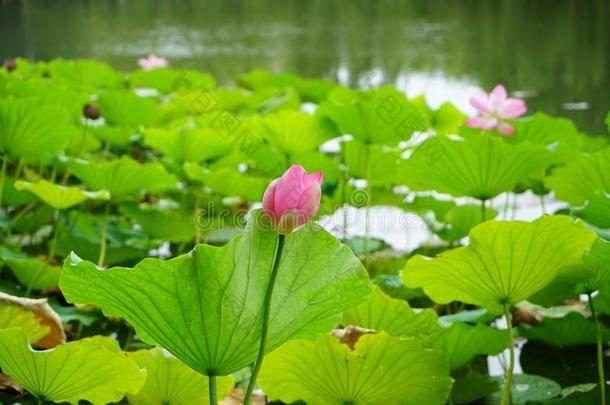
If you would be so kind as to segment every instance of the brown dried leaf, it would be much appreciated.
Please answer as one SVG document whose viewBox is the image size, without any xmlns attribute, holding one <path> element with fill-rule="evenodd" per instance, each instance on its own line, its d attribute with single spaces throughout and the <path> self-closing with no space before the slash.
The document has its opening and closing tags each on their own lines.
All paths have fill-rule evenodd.
<svg viewBox="0 0 610 405">
<path fill-rule="evenodd" d="M 337 329 L 333 330 L 333 336 L 337 337 L 341 343 L 346 344 L 353 351 L 355 345 L 358 341 L 360 337 L 366 334 L 374 334 L 378 331 L 371 329 L 367 329 L 356 326 L 348 326 L 343 329 Z"/>
<path fill-rule="evenodd" d="M 0 301 L 4 302 L 8 304 L 17 306 L 27 311 L 31 311 L 40 323 L 49 327 L 50 331 L 45 337 L 36 342 L 35 348 L 49 349 L 66 342 L 66 337 L 60 317 L 50 306 L 46 298 L 37 299 L 33 299 L 14 296 L 0 292 Z"/>
</svg>

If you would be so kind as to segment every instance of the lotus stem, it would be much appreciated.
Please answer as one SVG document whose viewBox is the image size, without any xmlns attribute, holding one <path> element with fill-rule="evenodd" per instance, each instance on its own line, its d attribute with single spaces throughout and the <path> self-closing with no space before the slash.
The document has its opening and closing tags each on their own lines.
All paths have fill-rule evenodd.
<svg viewBox="0 0 610 405">
<path fill-rule="evenodd" d="M 606 386 L 604 373 L 603 354 L 603 339 L 602 332 L 600 324 L 597 313 L 595 309 L 591 293 L 587 293 L 588 298 L 588 302 L 592 315 L 594 321 L 596 326 L 597 346 L 597 362 L 599 382 L 600 395 L 601 399 L 601 404 L 606 405 L 606 400 L 605 398 L 606 394 Z"/>
<path fill-rule="evenodd" d="M 272 270 L 268 286 L 264 300 L 263 317 L 263 321 L 259 351 L 252 372 L 251 376 L 244 399 L 244 405 L 249 405 L 251 402 L 252 395 L 258 374 L 259 374 L 262 364 L 265 352 L 266 343 L 271 306 L 272 295 L 279 267 L 280 260 L 285 241 L 285 235 L 279 234 L 272 266 Z"/>
<path fill-rule="evenodd" d="M 0 176 L 0 208 L 2 208 L 2 201 L 4 186 L 5 180 L 8 161 L 8 156 L 3 154 L 2 159 L 2 164 Z"/>
<path fill-rule="evenodd" d="M 486 201 L 487 200 L 483 199 L 481 201 L 481 222 L 485 222 L 486 220 Z"/>
<path fill-rule="evenodd" d="M 212 405 L 217 405 L 218 401 L 217 396 L 217 384 L 216 377 L 215 373 L 211 373 L 208 375 L 209 385 L 209 404 Z"/>
<path fill-rule="evenodd" d="M 97 265 L 101 267 L 104 265 L 106 253 L 107 237 L 107 231 L 109 218 L 110 204 L 111 203 L 107 202 L 105 207 L 103 223 L 102 224 L 102 230 L 100 238 L 100 248 Z"/>
<path fill-rule="evenodd" d="M 372 199 L 371 173 L 370 162 L 370 146 L 368 142 L 365 145 L 365 172 L 367 185 L 366 186 L 366 197 L 365 206 L 366 210 L 365 221 L 365 231 L 363 245 L 363 260 L 366 265 L 365 267 L 368 267 L 368 248 L 369 242 L 370 220 L 369 213 L 370 215 L 369 203 Z"/>
<path fill-rule="evenodd" d="M 502 397 L 501 404 L 502 405 L 512 404 L 511 392 L 512 384 L 512 379 L 515 362 L 514 343 L 512 325 L 512 321 L 510 311 L 510 307 L 508 304 L 504 304 L 504 315 L 506 320 L 507 326 L 507 330 L 509 342 L 509 365 L 505 375 L 505 384 Z"/>
<path fill-rule="evenodd" d="M 52 239 L 49 243 L 49 248 L 46 260 L 43 262 L 31 279 L 29 283 L 25 293 L 25 297 L 29 297 L 34 285 L 48 265 L 50 264 L 55 254 L 60 225 L 61 225 L 61 211 L 57 210 L 55 213 L 55 221 Z"/>
</svg>

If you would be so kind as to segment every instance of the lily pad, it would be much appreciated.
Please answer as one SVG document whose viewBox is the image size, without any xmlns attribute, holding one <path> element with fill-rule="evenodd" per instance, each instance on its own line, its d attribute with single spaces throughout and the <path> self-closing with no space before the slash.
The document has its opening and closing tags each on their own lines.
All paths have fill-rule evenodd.
<svg viewBox="0 0 610 405">
<path fill-rule="evenodd" d="M 554 398 L 559 397 L 561 392 L 561 386 L 554 381 L 537 375 L 523 374 L 518 374 L 513 376 L 511 387 L 511 396 L 512 400 L 515 405 L 525 405 L 531 401 L 542 401 Z M 491 404 L 500 404 L 502 395 L 502 392 L 497 392 L 491 396 Z M 504 377 L 496 377 L 497 380 L 504 384 Z"/>
<path fill-rule="evenodd" d="M 153 88 L 162 93 L 169 93 L 185 89 L 192 90 L 196 90 L 209 89 L 213 87 L 215 83 L 214 79 L 211 75 L 192 70 L 178 70 L 167 67 L 163 67 L 146 71 L 144 70 L 139 70 L 133 73 L 128 79 L 133 87 L 146 88 Z"/>
<path fill-rule="evenodd" d="M 590 154 L 583 154 L 568 162 L 565 166 L 555 169 L 545 180 L 545 185 L 550 189 L 554 191 L 557 198 L 574 205 L 580 205 L 592 198 L 599 192 L 610 193 L 610 162 L 610 148 L 606 150 Z"/>
<path fill-rule="evenodd" d="M 35 257 L 5 257 L 4 262 L 11 270 L 21 285 L 26 288 L 29 287 L 34 290 L 57 287 L 60 277 L 61 271 L 61 267 L 50 264 L 45 261 Z"/>
<path fill-rule="evenodd" d="M 352 349 L 333 336 L 323 336 L 314 341 L 302 339 L 289 342 L 266 357 L 260 376 L 260 385 L 269 397 L 289 404 L 301 399 L 310 405 L 374 404 L 401 405 L 439 405 L 444 404 L 451 388 L 451 379 L 448 374 L 447 364 L 441 353 L 422 348 L 415 338 L 399 338 L 382 333 L 376 334 L 368 334 L 361 336 Z"/>
<path fill-rule="evenodd" d="M 408 261 L 403 274 L 405 285 L 412 288 L 422 287 L 429 297 L 439 303 L 459 301 L 482 306 L 493 312 L 501 313 L 505 305 L 513 305 L 526 299 L 549 284 L 559 275 L 567 271 L 570 267 L 582 264 L 582 256 L 595 240 L 595 234 L 587 230 L 584 222 L 577 222 L 566 216 L 544 216 L 530 223 L 519 221 L 489 221 L 475 227 L 470 233 L 470 245 L 441 253 L 434 259 L 417 256 Z"/>
<path fill-rule="evenodd" d="M 343 325 L 354 325 L 366 328 L 380 331 L 384 331 L 393 336 L 400 337 L 416 337 L 440 331 L 441 329 L 438 323 L 436 312 L 432 309 L 425 309 L 416 314 L 407 301 L 393 298 L 387 295 L 378 287 L 374 287 L 373 292 L 367 301 L 355 307 L 344 312 L 343 317 Z"/>
<path fill-rule="evenodd" d="M 586 319 L 580 313 L 572 312 L 563 318 L 556 319 L 552 318 L 545 318 L 537 326 L 520 325 L 519 329 L 520 335 L 530 340 L 542 342 L 560 348 L 596 343 L 597 330 L 594 322 Z M 601 324 L 603 340 L 606 341 L 610 338 L 610 329 Z"/>
<path fill-rule="evenodd" d="M 139 366 L 147 371 L 147 376 L 145 384 L 139 392 L 127 395 L 130 404 L 139 405 L 176 405 L 209 404 L 208 378 L 196 372 L 174 357 L 164 354 L 160 348 L 147 349 L 129 353 L 129 357 L 135 361 Z M 234 379 L 231 375 L 217 378 L 218 399 L 221 400 L 228 396 L 234 385 Z"/>
<path fill-rule="evenodd" d="M 598 227 L 603 228 L 610 228 L 610 194 L 600 191 L 596 191 L 587 201 L 584 206 L 578 207 L 572 209 L 573 214 Z"/>
<path fill-rule="evenodd" d="M 0 366 L 3 371 L 34 396 L 40 399 L 58 402 L 68 402 L 76 405 L 80 399 L 102 405 L 113 402 L 118 402 L 127 392 L 136 393 L 142 386 L 146 377 L 146 372 L 139 369 L 138 365 L 121 352 L 116 341 L 105 337 L 88 338 L 58 346 L 51 350 L 43 351 L 32 350 L 24 333 L 18 328 L 0 330 Z"/>
<path fill-rule="evenodd" d="M 70 159 L 67 163 L 69 170 L 77 176 L 85 185 L 88 189 L 97 191 L 106 189 L 110 194 L 111 198 L 115 199 L 144 192 L 158 192 L 176 188 L 177 180 L 173 175 L 169 174 L 160 163 L 141 164 L 124 154 L 122 157 L 116 160 L 105 162 L 95 162 L 76 159 Z"/>
<path fill-rule="evenodd" d="M 157 101 L 149 97 L 141 97 L 130 91 L 110 91 L 102 94 L 98 101 L 100 111 L 105 120 L 111 124 L 125 126 L 151 125 L 159 119 L 161 112 Z"/>
<path fill-rule="evenodd" d="M 134 326 L 139 337 L 148 343 L 161 345 L 201 374 L 229 375 L 252 363 L 256 357 L 261 333 L 260 313 L 268 284 L 277 237 L 260 210 L 252 211 L 246 230 L 222 248 L 199 244 L 192 252 L 167 261 L 149 258 L 141 262 L 132 269 L 117 267 L 103 270 L 72 255 L 66 260 L 60 286 L 67 301 L 100 305 L 106 316 L 122 316 Z M 349 249 L 316 224 L 311 223 L 287 236 L 275 286 L 271 310 L 267 347 L 270 352 L 291 338 L 316 335 L 331 328 L 339 313 L 361 302 L 370 291 L 368 278 L 365 270 Z"/>
<path fill-rule="evenodd" d="M 176 128 L 172 129 L 148 128 L 145 133 L 145 142 L 150 146 L 161 151 L 173 160 L 180 163 L 188 161 L 197 162 L 218 158 L 227 154 L 232 150 L 232 145 L 230 141 L 222 137 L 210 128 Z"/>
<path fill-rule="evenodd" d="M 270 182 L 269 178 L 250 175 L 226 168 L 211 170 L 204 168 L 197 164 L 192 162 L 186 162 L 183 167 L 188 178 L 201 182 L 205 186 L 222 196 L 236 196 L 244 198 L 248 201 L 261 201 L 263 194 Z"/>
<path fill-rule="evenodd" d="M 551 163 L 550 153 L 543 148 L 525 143 L 513 145 L 508 144 L 502 140 L 485 134 L 475 134 L 462 139 L 455 139 L 443 136 L 437 136 L 427 139 L 414 150 L 411 156 L 402 163 L 400 169 L 402 184 L 409 186 L 412 190 L 433 191 L 450 194 L 456 197 L 468 196 L 483 200 L 491 199 L 504 192 L 512 191 L 519 182 L 532 178 L 540 179 L 544 176 L 545 170 Z"/>
<path fill-rule="evenodd" d="M 111 197 L 106 190 L 102 190 L 94 192 L 86 191 L 74 186 L 68 187 L 50 182 L 44 179 L 41 179 L 33 183 L 19 180 L 14 183 L 17 190 L 27 190 L 42 200 L 47 204 L 52 207 L 60 210 L 70 208 L 83 202 L 89 199 L 98 200 L 107 200 Z"/>
</svg>

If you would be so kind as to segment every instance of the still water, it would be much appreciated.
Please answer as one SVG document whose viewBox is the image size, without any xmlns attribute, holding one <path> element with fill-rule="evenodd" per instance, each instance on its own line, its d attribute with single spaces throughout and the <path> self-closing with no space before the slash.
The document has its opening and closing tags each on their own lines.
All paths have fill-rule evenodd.
<svg viewBox="0 0 610 405">
<path fill-rule="evenodd" d="M 259 68 L 332 78 L 353 86 L 395 83 L 411 97 L 424 92 L 433 106 L 449 99 L 468 112 L 468 98 L 482 88 L 489 89 L 499 81 L 527 100 L 531 110 L 540 110 L 574 119 L 582 130 L 594 134 L 605 134 L 603 119 L 610 105 L 610 2 L 605 0 L 450 0 L 372 1 L 350 0 L 288 1 L 266 0 L 259 1 L 67 0 L 0 0 L 0 57 L 19 55 L 37 59 L 86 57 L 104 60 L 121 69 L 133 69 L 137 58 L 150 52 L 169 58 L 172 64 L 179 67 L 192 67 L 212 72 L 221 83 L 230 83 L 235 76 L 254 68 Z"/>
</svg>

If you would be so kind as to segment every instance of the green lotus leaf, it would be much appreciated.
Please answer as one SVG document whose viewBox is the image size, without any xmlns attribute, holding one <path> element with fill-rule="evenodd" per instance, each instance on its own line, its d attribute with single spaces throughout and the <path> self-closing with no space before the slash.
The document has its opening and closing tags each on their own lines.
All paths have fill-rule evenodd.
<svg viewBox="0 0 610 405">
<path fill-rule="evenodd" d="M 26 191 L 22 191 L 15 188 L 15 184 L 16 180 L 10 176 L 6 176 L 4 182 L 2 196 L 2 201 L 5 205 L 16 207 L 37 202 L 38 201 L 37 197 L 30 193 Z"/>
<path fill-rule="evenodd" d="M 559 348 L 590 344 L 596 344 L 596 326 L 593 321 L 585 319 L 584 316 L 576 312 L 571 312 L 563 318 L 545 318 L 537 325 L 533 326 L 522 324 L 519 328 L 520 335 L 530 340 L 543 342 Z M 605 342 L 610 336 L 610 330 L 601 323 L 602 335 Z"/>
<path fill-rule="evenodd" d="M 561 386 L 554 381 L 538 375 L 524 374 L 517 374 L 513 376 L 511 387 L 511 396 L 513 405 L 525 405 L 558 397 L 561 392 Z M 495 392 L 490 398 L 490 403 L 495 405 L 501 403 L 502 392 Z M 495 378 L 503 385 L 504 383 L 504 378 L 500 376 Z"/>
<path fill-rule="evenodd" d="M 0 330 L 12 328 L 20 328 L 27 337 L 28 340 L 34 345 L 48 334 L 50 330 L 50 326 L 42 324 L 36 317 L 34 313 L 26 310 L 18 306 L 9 304 L 2 301 L 0 301 Z"/>
<path fill-rule="evenodd" d="M 86 191 L 74 186 L 70 187 L 56 184 L 43 179 L 41 179 L 33 183 L 19 180 L 15 182 L 15 188 L 19 190 L 27 190 L 42 200 L 47 204 L 52 207 L 60 210 L 70 208 L 83 202 L 89 199 L 100 200 L 107 200 L 111 197 L 108 192 L 104 190 L 94 192 Z"/>
<path fill-rule="evenodd" d="M 565 166 L 555 169 L 545 180 L 545 186 L 554 191 L 557 198 L 574 205 L 580 205 L 592 198 L 599 192 L 610 193 L 610 162 L 610 148 L 606 150 L 590 154 L 583 154 L 568 162 Z"/>
<path fill-rule="evenodd" d="M 130 75 L 129 80 L 133 87 L 148 88 L 153 88 L 162 93 L 168 93 L 186 89 L 191 90 L 211 89 L 215 84 L 215 80 L 211 75 L 192 70 L 178 70 L 166 67 L 161 67 L 146 71 L 140 70 L 135 72 Z"/>
<path fill-rule="evenodd" d="M 173 242 L 184 242 L 192 240 L 195 236 L 196 217 L 194 217 L 193 212 L 182 209 L 175 206 L 170 206 L 166 208 L 156 207 L 148 205 L 124 204 L 120 208 L 121 213 L 135 220 L 142 228 L 142 229 L 148 236 Z"/>
<path fill-rule="evenodd" d="M 147 350 L 141 350 L 127 354 L 140 366 L 148 372 L 145 384 L 137 394 L 128 394 L 127 396 L 130 404 L 139 405 L 176 405 L 209 404 L 208 378 L 198 373 L 174 357 L 165 355 L 159 347 Z M 234 379 L 231 375 L 217 378 L 218 399 L 221 400 L 228 396 L 234 385 Z"/>
<path fill-rule="evenodd" d="M 436 312 L 432 309 L 426 309 L 417 313 L 411 308 L 407 301 L 392 298 L 384 293 L 379 287 L 374 287 L 373 292 L 365 302 L 355 307 L 344 312 L 343 317 L 343 325 L 354 325 L 369 329 L 384 331 L 393 336 L 400 337 L 417 337 L 442 330 L 438 322 Z"/>
<path fill-rule="evenodd" d="M 36 161 L 44 161 L 64 150 L 72 138 L 76 137 L 79 133 L 70 122 L 67 114 L 58 108 L 48 105 L 41 105 L 36 100 L 26 99 L 22 100 L 16 99 L 2 99 L 0 103 L 0 151 L 15 158 L 23 158 Z"/>
<path fill-rule="evenodd" d="M 50 264 L 38 258 L 5 257 L 2 261 L 10 268 L 21 285 L 25 287 L 30 287 L 34 290 L 57 287 L 61 273 L 61 267 Z"/>
<path fill-rule="evenodd" d="M 584 263 L 592 268 L 593 276 L 583 285 L 585 292 L 592 292 L 598 290 L 610 288 L 610 242 L 599 238 L 592 244 L 591 248 L 584 258 Z"/>
<path fill-rule="evenodd" d="M 78 85 L 84 90 L 96 90 L 102 88 L 110 89 L 120 87 L 123 81 L 123 75 L 113 69 L 105 63 L 91 60 L 73 60 L 55 59 L 49 63 L 47 67 L 50 77 L 54 79 L 58 79 Z"/>
<path fill-rule="evenodd" d="M 342 142 L 341 146 L 343 153 L 344 163 L 347 167 L 350 174 L 354 177 L 366 179 L 370 179 L 371 184 L 378 185 L 394 184 L 398 182 L 400 178 L 397 172 L 397 167 L 400 160 L 401 151 L 394 148 L 389 148 L 382 145 L 368 145 L 355 140 Z"/>
<path fill-rule="evenodd" d="M 328 100 L 320 104 L 318 113 L 334 122 L 340 133 L 352 135 L 359 142 L 370 144 L 378 144 L 395 145 L 402 141 L 408 141 L 414 132 L 427 130 L 430 125 L 426 116 L 415 104 L 408 100 L 404 94 L 392 87 L 388 86 L 361 92 L 339 86 L 329 94 Z"/>
<path fill-rule="evenodd" d="M 503 351 L 508 345 L 508 337 L 505 331 L 496 329 L 483 324 L 479 324 L 472 326 L 462 322 L 454 322 L 451 326 L 422 339 L 422 344 L 427 347 L 442 351 L 447 357 L 451 370 L 454 371 L 464 366 L 474 359 L 478 355 L 496 355 Z"/>
<path fill-rule="evenodd" d="M 553 159 L 554 163 L 564 163 L 569 160 L 572 156 L 583 148 L 584 140 L 584 136 L 580 134 L 572 121 L 565 118 L 559 118 L 550 116 L 541 112 L 538 112 L 534 114 L 518 120 L 512 121 L 515 129 L 513 136 L 501 138 L 506 142 L 515 143 L 527 142 L 544 147 L 553 152 Z"/>
<path fill-rule="evenodd" d="M 397 405 L 440 405 L 445 403 L 451 387 L 451 382 L 446 361 L 440 352 L 422 348 L 415 338 L 397 338 L 382 332 L 378 334 L 368 334 L 361 336 L 352 349 L 333 336 L 323 336 L 314 341 L 302 339 L 289 342 L 277 349 L 265 358 L 260 376 L 260 386 L 271 399 L 279 399 L 288 404 L 301 399 L 310 405 L 378 404 Z"/>
<path fill-rule="evenodd" d="M 413 210 L 418 213 L 431 231 L 445 241 L 455 242 L 467 236 L 471 229 L 475 226 L 483 222 L 481 206 L 474 204 L 457 205 L 452 201 L 438 200 L 433 197 L 426 196 L 422 197 L 416 197 L 413 202 L 405 205 L 408 210 Z M 485 219 L 488 220 L 493 218 L 499 213 L 491 207 L 485 207 Z"/>
<path fill-rule="evenodd" d="M 273 146 L 283 153 L 289 155 L 296 155 L 316 150 L 319 145 L 332 138 L 338 135 L 333 125 L 319 116 L 300 111 L 283 110 L 275 114 L 255 118 L 248 120 L 248 126 L 254 135 L 266 140 Z"/>
<path fill-rule="evenodd" d="M 519 221 L 489 221 L 479 225 L 471 230 L 469 245 L 442 253 L 433 259 L 416 256 L 408 261 L 403 273 L 403 280 L 406 286 L 413 288 L 421 287 L 431 299 L 439 303 L 459 301 L 482 306 L 493 312 L 500 313 L 505 305 L 513 305 L 526 299 L 549 284 L 558 276 L 573 266 L 581 265 L 583 255 L 595 240 L 595 234 L 587 230 L 585 224 L 580 221 L 576 222 L 566 216 L 543 216 L 530 223 Z"/>
<path fill-rule="evenodd" d="M 98 126 L 93 126 L 88 128 L 87 130 L 94 134 L 95 137 L 100 140 L 114 145 L 123 146 L 130 144 L 134 140 L 135 136 L 134 132 L 128 128 L 115 126 L 111 125 L 102 125 Z"/>
<path fill-rule="evenodd" d="M 252 363 L 257 355 L 261 330 L 260 313 L 268 284 L 277 238 L 260 209 L 252 212 L 246 230 L 222 248 L 199 244 L 192 252 L 167 261 L 149 258 L 141 262 L 132 269 L 118 267 L 103 270 L 72 255 L 66 261 L 59 286 L 69 302 L 99 304 L 107 316 L 120 316 L 126 318 L 144 341 L 163 347 L 194 369 L 203 374 L 214 372 L 219 375 L 228 375 Z M 275 286 L 271 310 L 267 348 L 271 351 L 290 339 L 302 336 L 311 336 L 330 329 L 336 320 L 337 314 L 361 302 L 370 291 L 367 273 L 353 253 L 315 223 L 311 223 L 287 236 Z"/>
<path fill-rule="evenodd" d="M 110 338 L 98 336 L 72 342 L 44 351 L 33 351 L 29 345 L 26 335 L 18 328 L 0 330 L 0 366 L 4 372 L 34 396 L 40 399 L 59 403 L 66 402 L 77 404 L 79 400 L 86 400 L 95 405 L 117 402 L 127 393 L 136 393 L 142 386 L 146 378 L 146 372 L 140 369 L 137 364 L 120 351 L 118 343 Z"/>
<path fill-rule="evenodd" d="M 161 112 L 158 103 L 153 98 L 147 97 L 141 97 L 130 91 L 111 91 L 101 94 L 98 101 L 98 105 L 102 116 L 108 123 L 116 125 L 129 126 L 150 125 L 154 123 L 159 119 Z"/>
<path fill-rule="evenodd" d="M 191 162 L 187 162 L 183 166 L 185 172 L 188 178 L 202 183 L 204 186 L 208 187 L 221 196 L 236 196 L 241 197 L 249 201 L 261 201 L 263 194 L 270 182 L 269 178 L 262 177 L 244 174 L 234 170 L 224 168 L 211 171 L 198 165 L 197 163 Z"/>
<path fill-rule="evenodd" d="M 450 194 L 457 197 L 468 196 L 483 200 L 491 199 L 504 192 L 512 191 L 519 182 L 532 178 L 540 179 L 551 162 L 550 153 L 543 148 L 525 143 L 514 145 L 508 144 L 502 140 L 487 134 L 475 134 L 462 139 L 455 139 L 442 136 L 437 136 L 427 139 L 414 150 L 411 156 L 402 163 L 400 169 L 402 182 L 413 190 L 434 191 Z"/>
<path fill-rule="evenodd" d="M 576 216 L 583 219 L 589 223 L 601 228 L 610 228 L 610 194 L 599 191 L 596 191 L 589 199 L 584 206 L 575 208 L 572 209 L 572 213 Z"/>
<path fill-rule="evenodd" d="M 292 87 L 299 93 L 304 100 L 318 103 L 326 99 L 328 94 L 337 84 L 333 81 L 317 79 L 310 79 L 287 73 L 275 73 L 259 69 L 255 69 L 250 72 L 239 76 L 238 81 L 242 86 L 256 91 L 262 89 L 270 87 Z"/>
<path fill-rule="evenodd" d="M 451 394 L 452 402 L 455 404 L 468 404 L 480 399 L 488 396 L 500 390 L 501 387 L 498 381 L 491 378 L 490 377 L 475 370 L 470 369 L 451 374 L 455 380 Z"/>
<path fill-rule="evenodd" d="M 77 159 L 69 159 L 67 165 L 70 171 L 83 182 L 88 189 L 97 191 L 106 189 L 110 194 L 111 198 L 115 199 L 137 194 L 143 192 L 160 192 L 176 188 L 177 180 L 173 175 L 169 174 L 160 163 L 141 164 L 124 154 L 118 159 L 105 162 L 96 162 Z"/>
<path fill-rule="evenodd" d="M 229 153 L 232 149 L 232 144 L 229 140 L 220 136 L 212 128 L 182 128 L 173 130 L 169 130 L 160 128 L 148 128 L 145 133 L 145 143 L 155 149 L 159 150 L 175 161 L 181 163 L 187 161 L 199 162 L 211 159 L 216 159 Z"/>
<path fill-rule="evenodd" d="M 438 109 L 434 110 L 428 105 L 424 95 L 420 95 L 412 100 L 413 103 L 428 116 L 431 126 L 437 134 L 446 135 L 453 134 L 457 134 L 459 129 L 467 118 L 467 116 L 457 108 L 454 104 L 447 102 L 440 105 Z"/>
<path fill-rule="evenodd" d="M 247 105 L 252 95 L 242 89 L 222 87 L 210 91 L 192 90 L 183 90 L 173 94 L 169 100 L 162 107 L 163 116 L 162 122 L 170 122 L 178 118 L 195 116 L 195 121 L 203 120 L 208 121 L 207 115 L 213 112 L 229 112 L 231 113 L 239 111 Z"/>
</svg>

